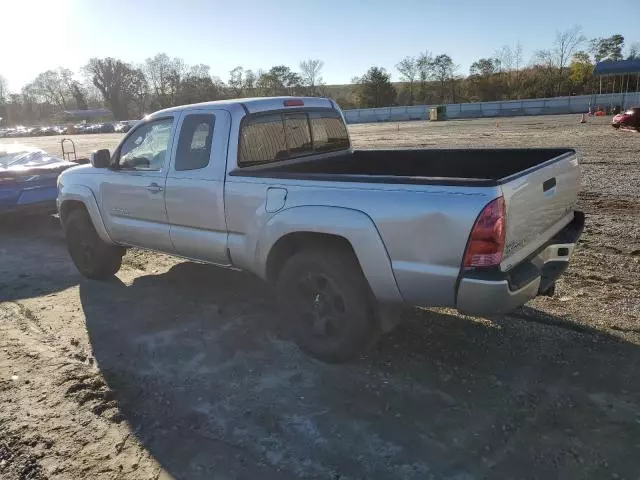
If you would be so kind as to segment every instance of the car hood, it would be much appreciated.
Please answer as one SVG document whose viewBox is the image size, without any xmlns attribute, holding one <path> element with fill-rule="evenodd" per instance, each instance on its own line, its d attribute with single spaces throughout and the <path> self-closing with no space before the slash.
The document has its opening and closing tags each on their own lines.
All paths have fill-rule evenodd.
<svg viewBox="0 0 640 480">
<path fill-rule="evenodd" d="M 75 163 L 63 159 L 49 154 L 42 150 L 37 148 L 14 144 L 12 145 L 0 145 L 0 176 L 20 176 L 27 174 L 58 173 L 76 165 Z"/>
</svg>

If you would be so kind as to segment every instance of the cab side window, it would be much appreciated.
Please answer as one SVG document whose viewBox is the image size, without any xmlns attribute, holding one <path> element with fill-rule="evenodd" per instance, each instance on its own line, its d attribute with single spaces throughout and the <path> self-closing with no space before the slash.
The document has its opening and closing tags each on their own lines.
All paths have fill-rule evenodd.
<svg viewBox="0 0 640 480">
<path fill-rule="evenodd" d="M 170 118 L 156 120 L 142 125 L 134 130 L 122 146 L 119 153 L 119 165 L 121 169 L 152 171 L 156 171 L 161 170 L 165 162 L 170 138 L 173 119 Z"/>
<path fill-rule="evenodd" d="M 210 160 L 215 118 L 213 114 L 192 114 L 185 116 L 183 121 L 178 143 L 176 154 L 175 167 L 175 171 L 184 171 L 201 169 L 207 166 Z"/>
</svg>

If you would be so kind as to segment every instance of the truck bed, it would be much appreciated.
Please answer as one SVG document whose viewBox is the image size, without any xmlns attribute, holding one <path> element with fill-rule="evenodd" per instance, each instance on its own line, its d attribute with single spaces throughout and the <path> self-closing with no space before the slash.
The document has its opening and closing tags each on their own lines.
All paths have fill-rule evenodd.
<svg viewBox="0 0 640 480">
<path fill-rule="evenodd" d="M 242 168 L 230 173 L 234 176 L 254 176 L 261 177 L 360 182 L 415 183 L 430 184 L 487 186 L 500 184 L 549 161 L 575 153 L 573 149 L 565 148 L 543 149 L 395 149 L 357 150 L 326 156 L 322 159 L 316 156 Z"/>
</svg>

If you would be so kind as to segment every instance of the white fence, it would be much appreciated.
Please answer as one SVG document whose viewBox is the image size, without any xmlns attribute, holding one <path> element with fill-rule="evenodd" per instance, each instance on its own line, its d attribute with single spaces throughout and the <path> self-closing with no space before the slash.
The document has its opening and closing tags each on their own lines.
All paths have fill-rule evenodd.
<svg viewBox="0 0 640 480">
<path fill-rule="evenodd" d="M 625 108 L 640 106 L 640 91 L 631 93 L 591 95 L 505 101 L 495 102 L 483 102 L 446 105 L 446 113 L 448 119 L 533 115 L 587 113 L 590 107 L 602 106 L 604 108 L 619 105 Z M 424 120 L 429 118 L 429 105 L 416 106 L 388 107 L 368 109 L 361 109 L 345 110 L 346 123 L 366 123 L 391 121 Z"/>
</svg>

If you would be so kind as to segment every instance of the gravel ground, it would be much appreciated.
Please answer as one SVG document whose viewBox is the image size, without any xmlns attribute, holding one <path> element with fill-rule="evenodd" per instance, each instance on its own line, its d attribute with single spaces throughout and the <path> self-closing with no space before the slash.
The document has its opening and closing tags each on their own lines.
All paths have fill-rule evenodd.
<svg viewBox="0 0 640 480">
<path fill-rule="evenodd" d="M 333 366 L 311 360 L 296 349 L 278 318 L 269 289 L 250 276 L 138 250 L 129 251 L 118 277 L 103 284 L 82 279 L 68 259 L 62 234 L 55 219 L 0 224 L 0 479 L 182 479 L 237 478 L 416 479 L 547 478 L 637 479 L 640 468 L 640 237 L 640 134 L 615 131 L 601 119 L 579 125 L 577 115 L 464 121 L 351 125 L 352 139 L 358 147 L 419 146 L 434 147 L 575 146 L 581 154 L 584 183 L 579 205 L 587 214 L 587 227 L 570 269 L 559 282 L 555 298 L 539 298 L 512 314 L 489 319 L 465 317 L 448 310 L 417 311 L 367 355 L 349 365 Z M 96 148 L 114 148 L 119 134 L 76 136 L 81 156 Z M 59 137 L 20 139 L 57 153 Z"/>
</svg>

